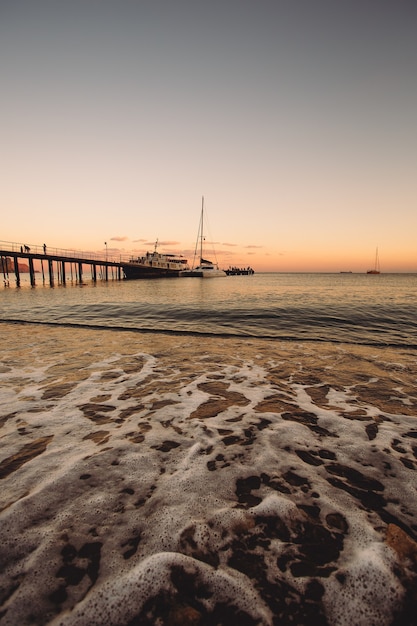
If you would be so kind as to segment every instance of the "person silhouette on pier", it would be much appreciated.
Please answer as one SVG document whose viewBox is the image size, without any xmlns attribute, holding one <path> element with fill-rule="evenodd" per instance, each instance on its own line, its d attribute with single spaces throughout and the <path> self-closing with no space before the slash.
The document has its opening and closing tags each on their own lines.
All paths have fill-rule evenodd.
<svg viewBox="0 0 417 626">
<path fill-rule="evenodd" d="M 43 246 L 43 250 L 45 255 L 46 255 L 46 245 L 44 242 Z"/>
</svg>

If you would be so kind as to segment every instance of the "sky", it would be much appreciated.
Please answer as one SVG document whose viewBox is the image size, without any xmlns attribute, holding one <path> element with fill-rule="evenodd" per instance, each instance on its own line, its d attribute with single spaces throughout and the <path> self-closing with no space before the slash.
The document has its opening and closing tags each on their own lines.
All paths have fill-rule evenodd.
<svg viewBox="0 0 417 626">
<path fill-rule="evenodd" d="M 222 267 L 251 265 L 256 271 L 366 271 L 372 267 L 378 247 L 382 271 L 417 272 L 417 2 L 411 0 L 39 0 L 0 0 L 1 141 L 0 146 L 0 241 L 100 252 L 122 256 L 150 251 L 158 238 L 158 251 L 183 254 L 192 260 L 204 195 L 206 256 L 215 256 Z"/>
</svg>

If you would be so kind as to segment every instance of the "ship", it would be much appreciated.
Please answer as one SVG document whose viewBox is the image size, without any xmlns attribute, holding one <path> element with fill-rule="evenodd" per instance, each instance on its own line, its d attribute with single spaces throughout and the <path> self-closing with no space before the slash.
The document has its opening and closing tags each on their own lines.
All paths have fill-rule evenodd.
<svg viewBox="0 0 417 626">
<path fill-rule="evenodd" d="M 123 271 L 126 279 L 160 278 L 163 277 L 179 277 L 181 272 L 188 269 L 188 260 L 181 255 L 159 253 L 157 250 L 158 241 L 157 239 L 153 252 L 148 252 L 142 257 L 132 258 L 126 263 L 122 263 Z"/>
</svg>

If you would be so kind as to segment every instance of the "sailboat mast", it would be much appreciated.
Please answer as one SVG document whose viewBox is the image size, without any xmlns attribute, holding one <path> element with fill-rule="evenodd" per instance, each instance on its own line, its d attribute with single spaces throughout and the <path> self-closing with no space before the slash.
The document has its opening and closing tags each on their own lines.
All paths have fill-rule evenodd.
<svg viewBox="0 0 417 626">
<path fill-rule="evenodd" d="M 204 195 L 202 198 L 201 223 L 200 226 L 200 265 L 202 261 L 203 245 L 203 233 L 204 229 L 203 225 L 204 215 Z"/>
</svg>

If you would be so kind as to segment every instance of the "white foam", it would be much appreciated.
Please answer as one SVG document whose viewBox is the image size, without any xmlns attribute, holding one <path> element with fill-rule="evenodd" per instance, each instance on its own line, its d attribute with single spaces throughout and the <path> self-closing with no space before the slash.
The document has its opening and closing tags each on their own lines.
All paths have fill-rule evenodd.
<svg viewBox="0 0 417 626">
<path fill-rule="evenodd" d="M 291 523 L 295 520 L 300 518 L 300 512 L 295 503 L 288 498 L 274 494 L 270 494 L 263 499 L 261 503 L 252 509 L 252 514 L 259 516 L 275 516 L 288 523 Z"/>
<path fill-rule="evenodd" d="M 333 574 L 327 583 L 324 601 L 330 622 L 335 626 L 349 626 L 353 624 L 360 626 L 389 626 L 392 622 L 392 611 L 394 606 L 399 606 L 404 595 L 404 590 L 394 575 L 392 554 L 387 547 L 380 543 L 374 543 L 361 550 L 357 550 L 354 556 L 343 572 L 339 572 L 339 578 Z M 343 580 L 339 579 L 343 574 Z"/>
<path fill-rule="evenodd" d="M 415 417 L 387 412 L 372 404 L 372 396 L 359 399 L 352 384 L 327 393 L 328 409 L 308 394 L 308 383 L 293 382 L 289 373 L 303 360 L 302 345 L 286 346 L 288 359 L 275 357 L 276 346 L 264 344 L 261 362 L 257 343 L 250 354 L 244 342 L 237 342 L 231 358 L 220 340 L 215 347 L 222 357 L 218 365 L 209 353 L 203 361 L 195 355 L 198 342 L 177 354 L 179 340 L 149 338 L 149 346 L 137 345 L 126 335 L 118 335 L 117 351 L 92 338 L 77 351 L 67 337 L 69 356 L 50 353 L 35 343 L 1 374 L 0 406 L 4 415 L 18 412 L 1 427 L 1 462 L 19 453 L 26 444 L 51 436 L 45 451 L 2 478 L 0 498 L 0 555 L 5 565 L 2 586 L 7 592 L 20 579 L 21 584 L 5 602 L 2 624 L 26 623 L 30 606 L 39 621 L 56 624 L 122 624 L 136 615 L 148 600 L 163 590 L 175 594 L 171 576 L 172 567 L 182 567 L 214 593 L 203 602 L 209 612 L 215 603 L 225 601 L 248 613 L 261 624 L 270 624 L 273 617 L 255 587 L 257 581 L 229 565 L 234 543 L 252 545 L 252 553 L 263 558 L 270 584 L 281 579 L 302 594 L 311 577 L 293 576 L 289 566 L 283 574 L 277 566 L 277 555 L 284 554 L 288 546 L 277 538 L 257 542 L 256 519 L 274 516 L 287 526 L 291 545 L 307 516 L 302 506 L 320 509 L 317 523 L 327 527 L 327 516 L 337 514 L 349 527 L 343 534 L 343 547 L 330 577 L 317 577 L 325 589 L 324 602 L 329 625 L 387 623 L 401 603 L 404 590 L 398 577 L 396 555 L 383 544 L 384 521 L 349 492 L 349 477 L 343 476 L 343 465 L 383 484 L 380 495 L 388 500 L 385 510 L 411 526 L 417 514 L 416 473 L 403 459 L 413 460 L 413 439 L 404 435 L 415 429 Z M 93 587 L 87 574 L 78 585 L 69 585 L 58 617 L 48 597 L 64 582 L 56 575 L 63 563 L 62 550 L 70 544 L 77 552 L 87 543 L 102 543 L 98 579 Z M 208 399 L 222 400 L 222 391 L 239 393 L 247 402 L 238 402 L 210 417 L 190 417 Z M 361 418 L 378 417 L 378 435 L 370 442 L 365 429 L 370 419 L 353 419 L 359 405 Z M 256 405 L 271 398 L 277 398 L 276 410 L 261 412 Z M 72 388 L 55 395 L 44 392 L 59 383 L 72 383 Z M 217 556 L 217 568 L 198 559 L 197 555 Z M 202 384 L 221 382 L 217 396 Z M 239 499 L 237 481 L 248 484 L 255 479 Z M 38 360 L 33 368 L 26 365 L 36 352 Z M 340 468 L 340 474 L 328 472 L 330 464 Z M 405 452 L 391 447 L 397 438 Z M 285 377 L 279 378 L 276 368 L 285 367 Z M 90 418 L 82 407 L 94 405 Z M 81 373 L 74 365 L 82 361 Z"/>
<path fill-rule="evenodd" d="M 246 579 L 240 576 L 238 572 L 216 570 L 208 565 L 186 556 L 176 553 L 163 552 L 155 554 L 145 559 L 125 576 L 108 581 L 97 590 L 92 598 L 88 597 L 69 615 L 60 617 L 50 623 L 55 626 L 101 626 L 105 623 L 114 626 L 121 625 L 134 618 L 141 610 L 148 599 L 153 597 L 162 589 L 173 594 L 174 590 L 170 575 L 173 567 L 180 567 L 195 578 L 196 582 L 204 585 L 212 592 L 212 598 L 205 598 L 202 602 L 211 609 L 214 601 L 232 602 L 235 606 L 249 614 L 260 626 L 273 624 L 270 612 Z"/>
</svg>

